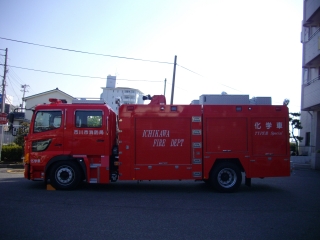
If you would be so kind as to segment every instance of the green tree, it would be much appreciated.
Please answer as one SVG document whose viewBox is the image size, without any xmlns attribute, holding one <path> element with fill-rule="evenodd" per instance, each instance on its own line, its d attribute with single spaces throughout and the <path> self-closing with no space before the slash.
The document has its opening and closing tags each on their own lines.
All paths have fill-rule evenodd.
<svg viewBox="0 0 320 240">
<path fill-rule="evenodd" d="M 29 128 L 30 124 L 26 122 L 23 122 L 17 130 L 17 135 L 14 141 L 16 144 L 22 147 L 24 146 L 24 137 L 28 134 L 29 130 Z"/>
<path fill-rule="evenodd" d="M 88 116 L 87 123 L 89 127 L 100 127 L 102 123 L 101 122 L 101 116 L 90 116 L 89 118 Z"/>
<path fill-rule="evenodd" d="M 296 146 L 295 150 L 296 150 L 295 154 L 298 155 L 299 155 L 299 150 L 298 145 L 303 139 L 304 138 L 295 134 L 295 132 L 298 132 L 294 130 L 301 130 L 303 128 L 300 119 L 301 113 L 289 113 L 291 117 L 289 117 L 289 122 L 291 126 L 291 129 L 290 138 L 294 139 Z"/>
</svg>

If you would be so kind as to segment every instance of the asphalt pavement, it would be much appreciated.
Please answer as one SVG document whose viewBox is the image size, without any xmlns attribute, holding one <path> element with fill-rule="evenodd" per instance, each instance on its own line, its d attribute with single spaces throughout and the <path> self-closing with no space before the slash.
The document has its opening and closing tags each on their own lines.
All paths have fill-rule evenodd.
<svg viewBox="0 0 320 240">
<path fill-rule="evenodd" d="M 119 182 L 107 185 L 94 185 L 84 184 L 79 189 L 72 191 L 47 191 L 43 182 L 35 182 L 24 179 L 21 169 L 0 168 L 0 239 L 117 239 L 258 239 L 320 239 L 320 171 L 308 169 L 295 169 L 290 177 L 278 178 L 252 179 L 252 186 L 248 187 L 242 184 L 238 192 L 230 194 L 223 194 L 213 191 L 205 184 L 201 182 L 185 181 L 169 181 Z"/>
</svg>

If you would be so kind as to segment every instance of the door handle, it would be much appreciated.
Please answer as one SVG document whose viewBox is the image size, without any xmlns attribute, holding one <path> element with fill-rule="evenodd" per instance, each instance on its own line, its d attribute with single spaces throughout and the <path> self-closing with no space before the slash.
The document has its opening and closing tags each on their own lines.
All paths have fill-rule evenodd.
<svg viewBox="0 0 320 240">
<path fill-rule="evenodd" d="M 104 140 L 102 139 L 98 139 L 97 142 L 104 142 Z"/>
</svg>

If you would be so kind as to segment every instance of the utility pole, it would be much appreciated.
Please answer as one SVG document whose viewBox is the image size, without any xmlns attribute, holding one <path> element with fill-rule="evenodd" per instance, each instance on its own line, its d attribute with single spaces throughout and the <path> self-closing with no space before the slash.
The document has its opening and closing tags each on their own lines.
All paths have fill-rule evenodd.
<svg viewBox="0 0 320 240">
<path fill-rule="evenodd" d="M 5 111 L 5 94 L 6 78 L 7 68 L 6 70 L 7 64 L 7 56 L 8 50 L 6 47 L 5 52 L 5 57 L 4 72 L 2 84 L 2 94 L 1 109 L 1 113 L 2 115 Z M 0 126 L 0 158 L 1 160 L 1 155 L 3 142 L 4 136 L 4 128 L 2 123 Z"/>
<path fill-rule="evenodd" d="M 164 95 L 165 97 L 166 89 L 166 82 L 167 80 L 165 78 L 164 83 Z"/>
<path fill-rule="evenodd" d="M 6 48 L 5 51 L 5 57 L 4 72 L 2 84 L 2 95 L 1 108 L 1 112 L 4 113 L 5 109 L 5 90 L 6 82 L 6 78 L 7 68 L 6 70 L 7 64 L 7 58 L 8 48 Z"/>
<path fill-rule="evenodd" d="M 174 65 L 173 78 L 172 84 L 171 97 L 171 104 L 170 102 L 171 106 L 173 104 L 174 92 L 175 82 L 175 78 L 176 68 L 177 56 L 175 55 Z"/>
<path fill-rule="evenodd" d="M 25 90 L 27 89 L 26 88 L 30 86 L 25 84 L 23 85 L 21 85 L 22 90 L 19 90 L 23 92 L 22 102 L 21 107 L 23 110 L 23 105 L 25 94 L 25 92 L 29 92 Z"/>
</svg>

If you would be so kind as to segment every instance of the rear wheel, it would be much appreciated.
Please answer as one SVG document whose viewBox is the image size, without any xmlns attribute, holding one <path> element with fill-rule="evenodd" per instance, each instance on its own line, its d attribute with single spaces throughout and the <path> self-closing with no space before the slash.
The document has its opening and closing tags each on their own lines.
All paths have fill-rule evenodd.
<svg viewBox="0 0 320 240">
<path fill-rule="evenodd" d="M 242 181 L 242 176 L 241 172 L 239 168 L 236 164 L 228 162 L 224 162 L 226 163 L 221 163 L 215 167 L 211 173 L 210 174 L 210 181 L 214 188 L 220 192 L 232 192 L 236 191 L 239 187 Z"/>
<path fill-rule="evenodd" d="M 51 185 L 57 189 L 64 190 L 72 189 L 76 188 L 79 184 L 81 180 L 81 171 L 78 165 L 74 162 L 68 162 L 64 161 L 62 162 L 56 163 L 52 168 L 50 172 L 50 181 Z"/>
</svg>

